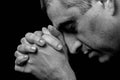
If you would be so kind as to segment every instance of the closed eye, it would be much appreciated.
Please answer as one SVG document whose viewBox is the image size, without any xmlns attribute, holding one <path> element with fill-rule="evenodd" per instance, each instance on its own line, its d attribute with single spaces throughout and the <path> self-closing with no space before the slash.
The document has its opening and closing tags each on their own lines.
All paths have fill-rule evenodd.
<svg viewBox="0 0 120 80">
<path fill-rule="evenodd" d="M 70 20 L 66 21 L 62 23 L 59 24 L 58 29 L 60 32 L 68 33 L 73 34 L 77 34 L 76 27 L 77 25 L 75 20 Z"/>
</svg>

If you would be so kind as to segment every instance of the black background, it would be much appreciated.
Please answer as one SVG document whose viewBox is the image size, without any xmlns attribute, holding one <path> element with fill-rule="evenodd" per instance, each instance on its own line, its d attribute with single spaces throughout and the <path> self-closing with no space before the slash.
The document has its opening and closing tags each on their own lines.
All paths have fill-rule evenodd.
<svg viewBox="0 0 120 80">
<path fill-rule="evenodd" d="M 5 70 L 7 70 L 2 72 L 5 73 L 5 78 L 13 80 L 37 80 L 35 77 L 30 74 L 20 73 L 22 72 L 16 72 L 14 69 L 14 60 L 15 62 L 14 52 L 15 52 L 17 47 L 20 43 L 20 39 L 25 36 L 26 33 L 29 32 L 33 32 L 39 30 L 41 30 L 41 27 L 45 27 L 51 23 L 48 18 L 48 17 L 40 8 L 40 1 L 38 0 L 23 0 L 17 1 L 10 2 L 7 8 L 9 9 L 7 12 L 7 18 L 6 24 L 8 25 L 4 27 L 5 29 L 5 39 L 7 40 L 5 43 L 5 57 L 4 57 L 2 62 L 4 63 L 3 68 L 4 66 L 6 67 Z M 88 55 L 83 55 L 81 52 L 79 55 L 75 54 L 76 55 L 69 55 L 70 57 L 70 62 L 72 67 L 75 72 L 78 79 L 76 80 L 87 79 L 101 79 L 105 78 L 114 77 L 114 79 L 118 77 L 120 68 L 119 63 L 120 65 L 120 61 L 116 60 L 117 61 L 112 61 L 108 63 L 100 64 L 97 60 L 96 58 L 92 59 L 90 59 L 86 56 Z M 7 80 L 5 79 L 4 79 L 2 80 Z M 7 78 L 6 76 L 7 74 Z"/>
<path fill-rule="evenodd" d="M 37 80 L 33 75 L 29 74 L 27 74 L 15 71 L 14 68 L 15 63 L 14 65 L 15 60 L 14 53 L 17 49 L 17 46 L 21 44 L 20 41 L 20 39 L 24 37 L 26 33 L 30 32 L 39 31 L 40 31 L 42 27 L 46 27 L 50 24 L 52 23 L 50 22 L 48 17 L 44 11 L 42 9 L 41 11 L 40 5 L 40 1 L 38 0 L 17 0 L 13 1 L 5 2 L 6 9 L 4 9 L 6 12 L 4 20 L 5 18 L 5 24 L 3 28 L 5 28 L 5 32 L 3 33 L 5 33 L 3 38 L 5 42 L 4 46 L 5 46 L 4 50 L 3 52 L 5 53 L 5 57 L 2 59 L 4 60 L 2 65 L 6 69 L 2 70 L 4 74 L 3 79 L 4 80 L 10 79 L 13 80 Z"/>
</svg>

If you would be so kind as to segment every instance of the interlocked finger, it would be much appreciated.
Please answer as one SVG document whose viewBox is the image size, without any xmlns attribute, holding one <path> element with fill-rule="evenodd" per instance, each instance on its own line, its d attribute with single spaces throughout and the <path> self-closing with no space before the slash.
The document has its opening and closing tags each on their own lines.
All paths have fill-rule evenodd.
<svg viewBox="0 0 120 80">
<path fill-rule="evenodd" d="M 39 37 L 43 36 L 42 35 L 42 32 L 40 31 L 35 31 L 34 34 Z"/>
<path fill-rule="evenodd" d="M 34 41 L 39 41 L 39 37 L 38 37 L 32 33 L 27 33 L 25 36 L 25 37 L 29 43 L 30 43 L 34 44 L 36 42 Z"/>
<path fill-rule="evenodd" d="M 58 37 L 60 36 L 60 32 L 54 27 L 50 25 L 49 24 L 48 29 L 53 36 Z"/>
<path fill-rule="evenodd" d="M 19 65 L 24 62 L 28 60 L 29 56 L 28 58 L 28 55 L 23 54 L 17 51 L 15 53 L 16 60 L 15 61 L 16 66 L 17 65 Z"/>
<path fill-rule="evenodd" d="M 47 43 L 57 50 L 61 50 L 62 48 L 63 47 L 61 42 L 59 41 L 61 40 L 59 40 L 51 34 L 47 28 L 42 28 L 42 30 L 44 34 L 42 37 Z"/>
<path fill-rule="evenodd" d="M 30 44 L 26 39 L 27 38 L 23 38 L 20 40 L 21 44 L 31 45 Z"/>
<path fill-rule="evenodd" d="M 45 45 L 45 41 L 42 39 L 42 35 L 43 35 L 42 31 L 36 31 L 35 30 L 34 35 L 39 38 L 39 40 L 34 42 L 36 43 L 36 44 L 40 46 L 44 46 Z"/>
<path fill-rule="evenodd" d="M 33 33 L 27 33 L 25 36 L 25 37 L 29 43 L 34 44 L 36 44 L 40 46 L 44 46 L 45 43 L 44 40 L 43 41 L 41 37 L 42 33 L 41 31 L 37 31 Z"/>
<path fill-rule="evenodd" d="M 29 73 L 33 70 L 35 69 L 34 66 L 28 64 L 25 66 L 21 66 L 23 67 L 16 65 L 15 66 L 15 70 L 18 71 Z"/>
<path fill-rule="evenodd" d="M 18 51 L 22 53 L 31 52 L 35 52 L 37 48 L 36 45 L 30 45 L 26 44 L 22 44 L 18 46 L 17 49 Z"/>
</svg>

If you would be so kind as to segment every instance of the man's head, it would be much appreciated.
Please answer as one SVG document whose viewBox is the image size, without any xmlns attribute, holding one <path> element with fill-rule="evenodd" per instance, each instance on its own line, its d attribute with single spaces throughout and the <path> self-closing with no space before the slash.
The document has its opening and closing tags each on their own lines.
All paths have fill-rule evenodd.
<svg viewBox="0 0 120 80">
<path fill-rule="evenodd" d="M 99 55 L 99 60 L 102 62 L 109 59 L 110 56 L 115 55 L 116 55 L 117 52 L 119 55 L 120 43 L 120 21 L 119 23 L 120 19 L 119 9 L 120 1 L 118 0 L 104 0 L 106 1 L 100 0 L 102 1 L 98 0 L 40 0 L 44 2 L 44 1 L 48 2 L 47 5 L 47 12 L 50 19 L 53 23 L 53 24 L 57 29 L 61 31 L 61 32 L 64 36 L 66 43 L 70 51 L 74 53 L 77 48 L 81 46 L 81 42 L 84 47 L 81 48 L 84 53 L 89 52 L 89 56 L 90 57 L 94 56 L 95 55 Z M 116 4 L 117 1 L 117 6 Z M 88 51 L 92 51 L 90 52 Z M 75 49 L 72 49 L 73 48 Z"/>
</svg>

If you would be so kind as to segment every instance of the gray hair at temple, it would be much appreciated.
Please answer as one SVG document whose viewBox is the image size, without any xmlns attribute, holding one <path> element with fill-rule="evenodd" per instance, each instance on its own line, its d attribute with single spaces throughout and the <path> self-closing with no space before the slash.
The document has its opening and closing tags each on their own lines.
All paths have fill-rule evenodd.
<svg viewBox="0 0 120 80">
<path fill-rule="evenodd" d="M 67 9 L 71 7 L 77 7 L 81 10 L 81 14 L 84 14 L 87 10 L 91 8 L 91 0 L 59 0 L 59 1 L 62 5 L 63 7 Z M 42 10 L 46 11 L 49 6 L 50 2 L 52 2 L 52 0 L 40 0 L 40 6 Z"/>
</svg>

